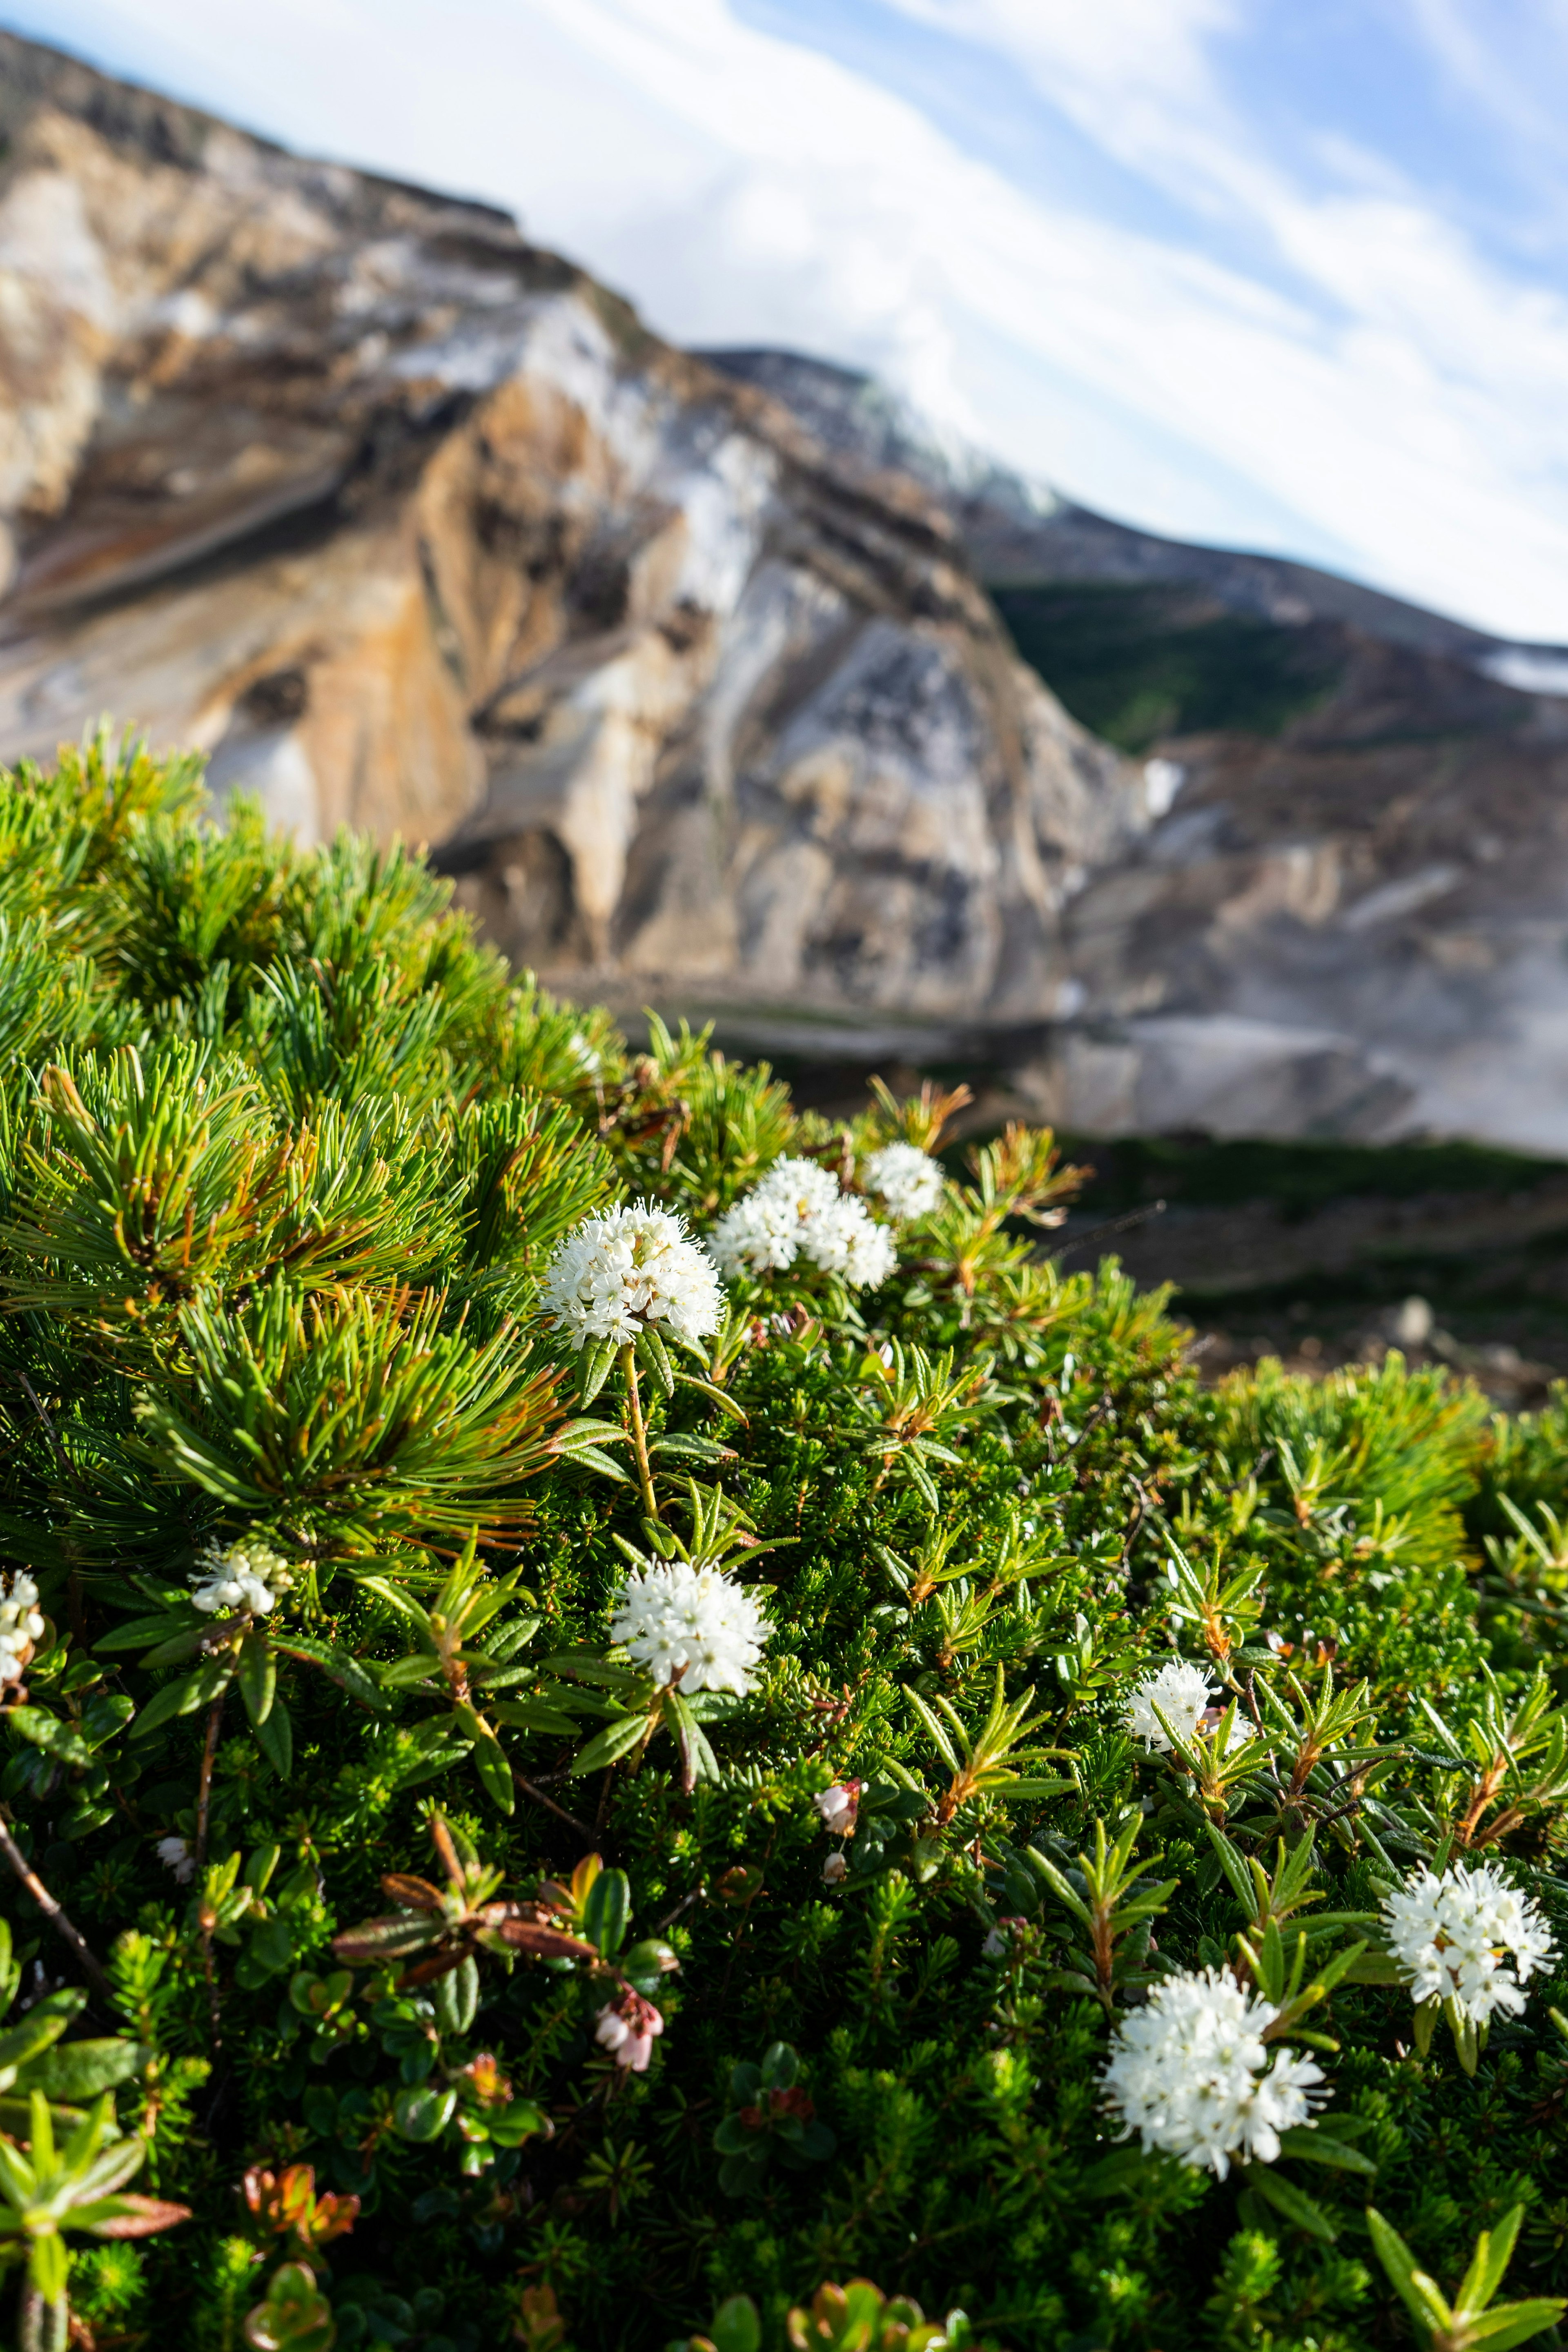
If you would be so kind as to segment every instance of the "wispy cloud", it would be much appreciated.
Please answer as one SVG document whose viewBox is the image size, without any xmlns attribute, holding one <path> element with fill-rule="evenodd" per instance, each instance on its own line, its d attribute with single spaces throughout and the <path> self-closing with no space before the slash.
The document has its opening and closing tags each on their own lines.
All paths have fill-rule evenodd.
<svg viewBox="0 0 1568 2352">
<path fill-rule="evenodd" d="M 497 197 L 633 294 L 662 330 L 688 341 L 778 341 L 879 369 L 942 416 L 1083 499 L 1173 532 L 1266 544 L 1333 563 L 1519 637 L 1568 638 L 1568 301 L 1531 247 L 1552 205 L 1552 95 L 1568 96 L 1568 13 L 1558 0 L 1520 0 L 1529 75 L 1500 62 L 1489 0 L 1327 0 L 1307 19 L 1268 0 L 274 0 L 266 16 L 215 15 L 203 0 L 48 0 L 49 29 L 121 69 L 137 69 L 294 142 Z M 940 101 L 942 61 L 994 79 L 1008 132 L 989 144 Z"/>
</svg>

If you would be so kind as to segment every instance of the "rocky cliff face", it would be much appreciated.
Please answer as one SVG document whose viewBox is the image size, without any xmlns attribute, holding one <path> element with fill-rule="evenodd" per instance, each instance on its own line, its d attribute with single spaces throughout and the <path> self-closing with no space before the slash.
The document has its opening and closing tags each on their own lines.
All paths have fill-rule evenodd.
<svg viewBox="0 0 1568 2352">
<path fill-rule="evenodd" d="M 626 307 L 492 212 L 293 156 L 28 44 L 0 35 L 0 504 L 9 581 L 0 623 L 0 758 L 47 752 L 102 714 L 208 751 L 216 791 L 250 790 L 306 837 L 346 823 L 429 840 L 501 945 L 583 992 L 907 1019 L 1038 1020 L 1070 1002 L 1062 918 L 1089 871 L 1120 853 L 1148 816 L 1142 772 L 1077 727 L 1016 654 L 967 565 L 944 509 L 909 478 L 867 483 L 775 402 L 658 342 Z"/>
<path fill-rule="evenodd" d="M 712 353 L 715 362 L 792 405 L 846 468 L 873 481 L 907 468 L 942 509 L 1023 650 L 1080 719 L 1150 760 L 1159 822 L 1121 846 L 1074 898 L 1063 928 L 1078 1017 L 1007 1045 L 1015 1076 L 1037 1103 L 1087 1131 L 1389 1139 L 1420 1133 L 1470 1135 L 1560 1155 L 1568 1150 L 1568 653 L 1501 644 L 1459 624 L 1296 562 L 1163 541 L 1071 506 L 964 452 L 943 448 L 866 378 L 784 353 Z"/>
</svg>

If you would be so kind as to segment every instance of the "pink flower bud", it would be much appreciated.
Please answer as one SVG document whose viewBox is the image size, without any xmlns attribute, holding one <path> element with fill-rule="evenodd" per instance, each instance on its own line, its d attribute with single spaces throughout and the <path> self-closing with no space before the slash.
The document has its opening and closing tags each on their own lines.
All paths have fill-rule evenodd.
<svg viewBox="0 0 1568 2352">
<path fill-rule="evenodd" d="M 615 2057 L 617 2065 L 638 2073 L 646 2071 L 651 2055 L 653 2039 L 663 2032 L 664 2020 L 657 2008 L 628 1987 L 624 1987 L 613 2002 L 601 2011 L 595 2029 L 595 2039 Z"/>
<path fill-rule="evenodd" d="M 847 1836 L 853 1833 L 857 1824 L 858 1800 L 863 1785 L 858 1780 L 833 1786 L 815 1796 L 813 1801 L 829 1834 Z"/>
</svg>

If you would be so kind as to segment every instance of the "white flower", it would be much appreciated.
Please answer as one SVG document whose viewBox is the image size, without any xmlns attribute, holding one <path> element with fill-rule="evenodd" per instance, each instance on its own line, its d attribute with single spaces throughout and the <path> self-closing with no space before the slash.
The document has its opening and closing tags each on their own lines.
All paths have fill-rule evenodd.
<svg viewBox="0 0 1568 2352">
<path fill-rule="evenodd" d="M 864 1175 L 868 1186 L 884 1199 L 894 1216 L 912 1220 L 929 1215 L 942 1202 L 945 1180 L 944 1171 L 938 1161 L 909 1142 L 893 1142 L 873 1152 L 865 1162 Z"/>
<path fill-rule="evenodd" d="M 1497 2010 L 1517 2014 L 1526 2005 L 1522 1985 L 1554 1955 L 1555 1946 L 1539 1906 L 1511 1887 L 1496 1865 L 1458 1864 L 1437 1876 L 1425 1866 L 1385 1899 L 1382 1916 L 1390 1951 L 1407 1979 L 1415 2001 L 1454 2000 L 1462 2014 L 1476 2025 L 1487 2023 Z"/>
<path fill-rule="evenodd" d="M 822 1879 L 829 1887 L 838 1885 L 847 1874 L 848 1865 L 842 1850 L 834 1850 L 825 1860 L 822 1871 Z"/>
<path fill-rule="evenodd" d="M 714 1569 L 699 1569 L 680 1561 L 652 1566 L 629 1577 L 612 1620 L 612 1634 L 662 1687 L 679 1676 L 683 1695 L 707 1689 L 745 1693 L 766 1636 L 766 1626 L 755 1596 Z"/>
<path fill-rule="evenodd" d="M 861 1783 L 855 1780 L 842 1784 L 837 1784 L 813 1797 L 813 1802 L 829 1833 L 843 1836 L 852 1833 L 856 1828 Z"/>
<path fill-rule="evenodd" d="M 689 1238 L 682 1217 L 644 1201 L 585 1219 L 556 1249 L 546 1270 L 542 1294 L 544 1307 L 577 1347 L 605 1339 L 622 1345 L 634 1342 L 646 1326 L 658 1325 L 682 1338 L 700 1339 L 718 1328 L 723 1297 L 712 1263 L 703 1246 Z"/>
<path fill-rule="evenodd" d="M 177 1883 L 183 1885 L 190 1883 L 195 1872 L 195 1858 L 185 1840 L 178 1835 L 170 1835 L 157 1841 L 156 1850 L 159 1859 L 173 1874 Z"/>
<path fill-rule="evenodd" d="M 623 1988 L 614 2002 L 600 2011 L 595 2030 L 595 2040 L 614 2055 L 617 2065 L 633 2072 L 645 2072 L 650 2061 L 653 2039 L 663 2032 L 664 2020 L 658 2009 L 629 1988 Z"/>
<path fill-rule="evenodd" d="M 268 1614 L 293 1581 L 284 1559 L 265 1545 L 254 1543 L 222 1548 L 210 1543 L 199 1557 L 197 1572 L 193 1578 L 192 1605 L 205 1613 L 222 1614 L 243 1612 L 257 1616 Z"/>
<path fill-rule="evenodd" d="M 774 1163 L 752 1192 L 717 1221 L 709 1241 L 722 1271 L 733 1275 L 787 1269 L 800 1255 L 826 1272 L 837 1273 L 851 1288 L 879 1287 L 897 1265 L 897 1253 L 890 1234 L 874 1220 L 863 1201 L 843 1193 L 831 1171 L 814 1161 L 792 1157 Z"/>
<path fill-rule="evenodd" d="M 1129 1730 L 1144 1740 L 1147 1748 L 1171 1754 L 1172 1745 L 1155 1713 L 1156 1706 L 1184 1738 L 1194 1737 L 1220 1699 L 1204 1669 L 1184 1661 L 1172 1659 L 1139 1685 L 1131 1694 L 1123 1711 L 1123 1719 Z M 1233 1725 L 1227 1746 L 1232 1750 L 1253 1736 L 1253 1727 L 1238 1715 Z"/>
<path fill-rule="evenodd" d="M 1111 2109 L 1148 2149 L 1163 2151 L 1225 2179 L 1233 2156 L 1272 2163 L 1279 2154 L 1279 2132 L 1308 2122 L 1322 2072 L 1312 2060 L 1281 2048 L 1271 2057 L 1261 2035 L 1278 2013 L 1271 2004 L 1247 1992 L 1226 1971 L 1212 1969 L 1166 1978 L 1152 1989 L 1147 2002 L 1124 2015 L 1102 2080 Z"/>
<path fill-rule="evenodd" d="M 19 1681 L 37 1642 L 45 1635 L 45 1621 L 37 1605 L 39 1596 L 36 1580 L 25 1571 L 16 1571 L 0 1589 L 0 1685 Z"/>
</svg>

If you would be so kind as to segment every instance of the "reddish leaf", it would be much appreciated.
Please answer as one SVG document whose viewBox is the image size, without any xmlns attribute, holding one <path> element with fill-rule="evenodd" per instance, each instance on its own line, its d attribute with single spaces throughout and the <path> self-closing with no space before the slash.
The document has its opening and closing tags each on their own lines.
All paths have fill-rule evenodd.
<svg viewBox="0 0 1568 2352">
<path fill-rule="evenodd" d="M 390 1874 L 383 1876 L 381 1883 L 384 1893 L 392 1900 L 407 1909 L 422 1912 L 439 1913 L 444 1907 L 443 1896 L 434 1885 L 419 1877 L 402 1874 Z"/>
<path fill-rule="evenodd" d="M 120 2193 L 112 2201 L 124 2210 L 92 2226 L 92 2234 L 101 2239 L 131 2239 L 148 2235 L 193 2218 L 189 2208 L 153 2197 L 132 2193 Z"/>
<path fill-rule="evenodd" d="M 510 1948 L 542 1958 L 598 1958 L 597 1948 L 591 1943 L 531 1919 L 510 1916 L 486 1931 L 495 1934 Z"/>
<path fill-rule="evenodd" d="M 424 1948 L 439 1936 L 441 1930 L 418 1916 L 405 1912 L 369 1921 L 334 1937 L 331 1947 L 336 1958 L 352 1965 L 396 1957 Z"/>
</svg>

